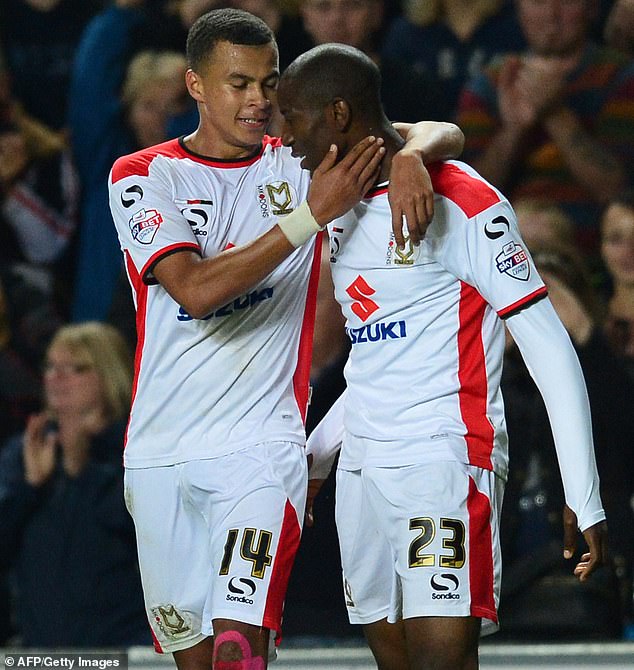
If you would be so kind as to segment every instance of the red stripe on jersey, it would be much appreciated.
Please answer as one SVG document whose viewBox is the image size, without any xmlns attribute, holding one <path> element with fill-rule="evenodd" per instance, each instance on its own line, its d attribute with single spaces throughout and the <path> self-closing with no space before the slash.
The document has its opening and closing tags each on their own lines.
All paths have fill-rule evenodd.
<svg viewBox="0 0 634 670">
<path fill-rule="evenodd" d="M 459 309 L 458 356 L 459 400 L 461 416 L 466 429 L 465 437 L 469 463 L 492 471 L 491 455 L 493 447 L 493 428 L 487 416 L 488 385 L 482 334 L 482 324 L 487 303 L 475 289 L 462 281 Z"/>
<path fill-rule="evenodd" d="M 528 306 L 529 304 L 547 296 L 548 292 L 547 287 L 543 286 L 530 294 L 497 312 L 499 317 L 503 318 L 520 309 L 520 308 Z"/>
<path fill-rule="evenodd" d="M 467 501 L 467 508 L 469 519 L 469 571 L 471 604 L 470 609 L 471 616 L 490 619 L 497 624 L 497 615 L 494 596 L 493 552 L 491 525 L 491 508 L 489 499 L 477 489 L 475 481 L 469 476 L 469 489 Z"/>
<path fill-rule="evenodd" d="M 449 163 L 435 163 L 427 166 L 432 182 L 434 192 L 447 198 L 453 202 L 470 218 L 487 209 L 494 204 L 500 201 L 499 195 L 484 181 L 469 174 L 456 165 Z"/>
<path fill-rule="evenodd" d="M 115 162 L 112 169 L 112 184 L 128 176 L 148 176 L 150 163 L 158 156 L 181 159 L 186 158 L 212 167 L 223 168 L 230 168 L 245 167 L 259 160 L 266 145 L 276 149 L 282 146 L 282 139 L 265 135 L 262 141 L 262 145 L 258 152 L 243 159 L 231 160 L 216 159 L 200 155 L 190 151 L 181 143 L 180 139 L 173 139 L 146 149 L 118 158 Z"/>
<path fill-rule="evenodd" d="M 283 608 L 288 582 L 300 541 L 301 530 L 296 511 L 288 499 L 285 505 L 283 521 L 269 585 L 263 618 L 262 625 L 277 632 L 276 645 L 281 642 L 281 624 Z"/>
<path fill-rule="evenodd" d="M 115 162 L 112 169 L 112 184 L 128 176 L 148 176 L 150 163 L 159 155 L 175 158 L 182 158 L 184 154 L 179 144 L 178 139 L 173 139 L 168 141 L 140 151 L 118 158 Z"/>
<path fill-rule="evenodd" d="M 300 336 L 297 365 L 293 377 L 293 385 L 295 397 L 303 422 L 305 422 L 309 398 L 310 370 L 311 366 L 317 295 L 317 291 L 319 280 L 323 231 L 316 236 L 313 258 L 308 287 L 303 321 Z"/>
<path fill-rule="evenodd" d="M 132 392 L 130 418 L 129 418 L 124 440 L 124 448 L 127 443 L 129 423 L 131 418 L 132 410 L 138 386 L 138 381 L 145 338 L 148 286 L 142 281 L 142 277 L 137 270 L 128 251 L 125 249 L 125 260 L 127 272 L 136 295 L 136 319 L 137 341 L 134 363 L 134 374 Z"/>
<path fill-rule="evenodd" d="M 186 250 L 190 250 L 194 251 L 200 255 L 200 248 L 196 243 L 186 242 L 181 243 L 176 243 L 168 246 L 161 249 L 151 256 L 151 257 L 145 264 L 140 274 L 141 279 L 145 280 L 150 270 L 161 258 L 170 254 L 176 251 Z"/>
</svg>

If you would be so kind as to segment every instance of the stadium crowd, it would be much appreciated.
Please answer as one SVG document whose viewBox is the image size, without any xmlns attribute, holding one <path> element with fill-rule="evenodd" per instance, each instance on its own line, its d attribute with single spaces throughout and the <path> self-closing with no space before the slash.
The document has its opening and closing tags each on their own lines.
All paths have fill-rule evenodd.
<svg viewBox="0 0 634 670">
<path fill-rule="evenodd" d="M 136 343 L 134 310 L 108 202 L 107 175 L 117 157 L 195 130 L 197 115 L 185 85 L 185 35 L 195 19 L 212 8 L 231 6 L 258 14 L 277 35 L 281 69 L 313 45 L 339 41 L 361 49 L 380 66 L 384 105 L 392 121 L 453 120 L 466 133 L 464 159 L 511 198 L 525 240 L 579 356 L 588 386 L 601 490 L 610 529 L 612 562 L 589 584 L 578 584 L 561 556 L 562 494 L 543 402 L 509 338 L 503 382 L 510 443 L 511 473 L 504 502 L 502 540 L 505 563 L 501 604 L 502 636 L 540 639 L 633 638 L 634 489 L 634 3 L 624 0 L 117 0 L 0 0 L 0 548 L 0 644 L 40 647 L 120 647 L 151 642 L 144 617 L 132 524 L 124 505 L 121 455 L 125 415 L 120 406 L 131 394 L 131 353 Z M 333 511 L 334 481 L 331 475 L 315 504 L 315 526 L 305 529 L 288 592 L 284 621 L 287 636 L 353 637 L 360 634 L 346 622 Z M 326 249 L 319 294 L 307 428 L 310 432 L 344 388 L 343 369 L 349 346 L 339 308 L 333 300 Z M 545 14 L 557 13 L 558 34 L 545 32 Z"/>
</svg>

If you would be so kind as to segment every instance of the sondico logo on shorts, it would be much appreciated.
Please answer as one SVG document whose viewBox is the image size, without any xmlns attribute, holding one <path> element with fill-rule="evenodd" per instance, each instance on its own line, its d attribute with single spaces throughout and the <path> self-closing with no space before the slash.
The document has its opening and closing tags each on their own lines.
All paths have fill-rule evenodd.
<svg viewBox="0 0 634 670">
<path fill-rule="evenodd" d="M 189 616 L 185 613 L 179 612 L 173 604 L 169 604 L 152 608 L 152 612 L 154 616 L 155 621 L 162 632 L 168 637 L 175 638 L 183 636 L 191 632 L 191 622 Z"/>
<path fill-rule="evenodd" d="M 256 589 L 256 584 L 252 579 L 233 577 L 229 580 L 228 589 L 231 593 L 226 595 L 226 601 L 238 602 L 252 605 L 254 601 L 248 597 L 255 593 Z"/>
<path fill-rule="evenodd" d="M 257 186 L 257 198 L 261 214 L 263 218 L 267 218 L 271 215 L 278 216 L 283 216 L 291 213 L 294 209 L 297 198 L 294 190 L 287 181 L 277 181 L 269 184 Z"/>
<path fill-rule="evenodd" d="M 431 595 L 432 600 L 456 600 L 460 599 L 460 595 L 454 592 L 459 588 L 459 579 L 455 575 L 447 573 L 434 573 L 430 580 L 430 585 L 435 592 Z"/>
</svg>

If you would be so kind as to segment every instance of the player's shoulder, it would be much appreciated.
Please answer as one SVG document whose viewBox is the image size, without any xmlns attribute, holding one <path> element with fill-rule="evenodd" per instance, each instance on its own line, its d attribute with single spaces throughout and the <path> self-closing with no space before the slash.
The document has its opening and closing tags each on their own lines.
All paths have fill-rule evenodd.
<svg viewBox="0 0 634 670">
<path fill-rule="evenodd" d="M 428 168 L 435 194 L 446 198 L 455 204 L 464 214 L 468 218 L 472 218 L 494 205 L 506 201 L 499 191 L 489 183 L 470 166 L 459 161 L 452 160 L 431 164 Z"/>
<path fill-rule="evenodd" d="M 111 172 L 111 182 L 113 184 L 129 176 L 135 176 L 148 177 L 150 165 L 159 156 L 164 156 L 170 158 L 183 158 L 183 150 L 177 138 L 119 157 L 114 163 Z"/>
</svg>

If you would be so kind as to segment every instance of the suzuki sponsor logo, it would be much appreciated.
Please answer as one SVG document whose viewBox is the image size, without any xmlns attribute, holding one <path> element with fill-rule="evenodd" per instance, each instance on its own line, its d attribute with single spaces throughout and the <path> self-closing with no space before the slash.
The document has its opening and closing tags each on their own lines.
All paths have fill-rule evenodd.
<svg viewBox="0 0 634 670">
<path fill-rule="evenodd" d="M 460 594 L 454 592 L 459 588 L 459 580 L 457 576 L 449 573 L 436 573 L 431 576 L 430 585 L 435 592 L 431 595 L 432 600 L 456 600 L 460 599 Z"/>
<path fill-rule="evenodd" d="M 379 309 L 379 305 L 369 297 L 377 292 L 371 287 L 360 274 L 346 289 L 347 294 L 355 301 L 351 305 L 351 310 L 361 321 L 365 321 L 375 312 Z"/>
<path fill-rule="evenodd" d="M 262 289 L 253 291 L 243 296 L 238 297 L 230 303 L 213 312 L 200 320 L 209 320 L 213 318 L 222 318 L 255 306 L 264 301 L 272 298 L 274 290 L 272 287 Z M 193 317 L 180 305 L 176 320 L 183 322 L 192 321 Z"/>
<path fill-rule="evenodd" d="M 406 324 L 405 320 L 388 322 L 380 322 L 363 326 L 359 328 L 346 328 L 346 331 L 353 345 L 362 343 L 382 341 L 394 339 L 401 339 L 407 337 Z"/>
</svg>

